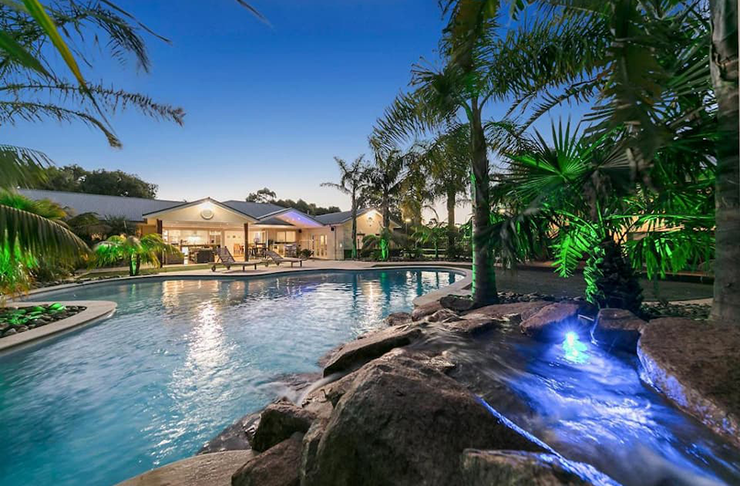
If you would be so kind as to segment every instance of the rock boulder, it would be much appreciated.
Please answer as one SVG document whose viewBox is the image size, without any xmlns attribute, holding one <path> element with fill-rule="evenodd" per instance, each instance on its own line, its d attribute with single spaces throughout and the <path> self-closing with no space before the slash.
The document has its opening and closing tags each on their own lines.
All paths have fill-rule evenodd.
<svg viewBox="0 0 740 486">
<path fill-rule="evenodd" d="M 465 388 L 430 365 L 428 356 L 397 349 L 367 364 L 353 374 L 355 379 L 339 401 L 321 436 L 312 461 L 303 462 L 309 473 L 302 486 L 338 484 L 365 485 L 393 484 L 398 486 L 426 484 L 462 485 L 459 467 L 461 453 L 467 448 L 501 448 L 540 451 L 538 446 L 504 424 Z"/>
<path fill-rule="evenodd" d="M 298 486 L 300 482 L 299 476 L 303 434 L 296 433 L 289 438 L 266 451 L 254 457 L 248 461 L 232 475 L 231 482 L 232 486 Z"/>
<path fill-rule="evenodd" d="M 552 454 L 536 453 L 517 451 L 492 451 L 466 450 L 463 454 L 461 463 L 462 467 L 462 473 L 466 486 L 490 486 L 495 485 L 518 486 L 589 486 L 593 483 L 578 474 L 571 464 Z M 599 484 L 616 484 L 604 476 Z M 590 468 L 590 466 L 578 464 L 582 468 Z"/>
<path fill-rule="evenodd" d="M 617 349 L 634 353 L 636 350 L 637 343 L 642 329 L 647 323 L 633 314 L 633 313 L 624 309 L 606 308 L 599 311 L 596 321 L 591 333 L 592 337 L 601 345 L 609 349 Z"/>
<path fill-rule="evenodd" d="M 287 401 L 281 401 L 267 406 L 263 411 L 251 444 L 253 449 L 257 451 L 264 451 L 287 439 L 293 434 L 297 432 L 304 433 L 308 430 L 316 416 L 313 412 L 307 410 L 299 407 Z"/>
<path fill-rule="evenodd" d="M 435 301 L 419 306 L 415 307 L 411 314 L 413 321 L 417 321 L 421 320 L 430 315 L 435 313 L 443 308 L 439 301 Z"/>
<path fill-rule="evenodd" d="M 397 312 L 388 315 L 385 319 L 385 323 L 389 326 L 395 326 L 412 323 L 412 317 L 410 313 L 404 312 Z"/>
<path fill-rule="evenodd" d="M 565 329 L 577 331 L 584 326 L 578 322 L 578 314 L 580 310 L 580 304 L 573 302 L 556 302 L 542 308 L 530 317 L 523 319 L 520 325 L 521 332 L 526 335 L 540 339 L 546 339 L 559 338 Z"/>
<path fill-rule="evenodd" d="M 679 318 L 663 318 L 653 320 L 645 327 L 638 343 L 637 353 L 641 363 L 652 384 L 681 408 L 701 421 L 719 434 L 723 435 L 736 446 L 740 448 L 740 326 L 725 324 L 715 324 Z"/>
<path fill-rule="evenodd" d="M 421 328 L 395 327 L 371 333 L 362 338 L 348 343 L 339 348 L 324 366 L 324 376 L 354 368 L 380 356 L 395 348 L 405 346 L 421 336 Z"/>
</svg>

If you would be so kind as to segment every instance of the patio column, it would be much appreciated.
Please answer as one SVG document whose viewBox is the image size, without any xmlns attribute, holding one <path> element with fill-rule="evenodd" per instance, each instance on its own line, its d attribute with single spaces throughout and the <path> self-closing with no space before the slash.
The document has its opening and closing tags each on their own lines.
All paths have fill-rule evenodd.
<svg viewBox="0 0 740 486">
<path fill-rule="evenodd" d="M 249 261 L 249 246 L 248 231 L 249 225 L 248 223 L 244 223 L 244 250 L 245 254 L 244 257 L 245 261 Z"/>
<path fill-rule="evenodd" d="M 160 219 L 156 219 L 156 233 L 161 237 L 163 234 L 163 221 Z M 163 268 L 165 255 L 163 251 L 160 255 L 159 262 L 159 268 Z"/>
</svg>

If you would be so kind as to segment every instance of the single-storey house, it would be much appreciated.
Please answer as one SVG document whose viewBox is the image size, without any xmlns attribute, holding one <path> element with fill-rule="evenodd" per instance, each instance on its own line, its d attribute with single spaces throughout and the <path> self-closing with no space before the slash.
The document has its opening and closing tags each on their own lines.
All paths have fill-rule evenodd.
<svg viewBox="0 0 740 486">
<path fill-rule="evenodd" d="M 72 214 L 95 213 L 102 219 L 109 217 L 123 218 L 137 225 L 139 234 L 160 233 L 165 241 L 176 246 L 186 255 L 195 249 L 225 246 L 237 260 L 256 258 L 265 247 L 284 255 L 304 249 L 311 250 L 313 258 L 342 260 L 352 247 L 350 211 L 311 216 L 297 210 L 268 203 L 257 203 L 234 200 L 218 201 L 209 197 L 190 202 L 112 196 L 44 190 L 20 189 L 21 194 L 33 200 L 48 199 L 67 209 Z M 374 208 L 365 208 L 358 212 L 357 232 L 359 249 L 365 235 L 381 233 L 382 215 Z"/>
</svg>

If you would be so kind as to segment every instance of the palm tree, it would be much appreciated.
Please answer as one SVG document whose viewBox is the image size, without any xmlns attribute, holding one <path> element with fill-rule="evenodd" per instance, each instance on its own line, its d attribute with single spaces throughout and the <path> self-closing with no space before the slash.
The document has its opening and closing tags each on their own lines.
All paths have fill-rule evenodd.
<svg viewBox="0 0 740 486">
<path fill-rule="evenodd" d="M 378 258 L 383 261 L 387 261 L 390 256 L 390 249 L 392 244 L 402 245 L 405 241 L 405 236 L 396 233 L 389 227 L 383 227 L 377 235 L 372 234 L 366 235 L 363 239 L 363 250 L 368 250 L 379 249 Z"/>
<path fill-rule="evenodd" d="M 361 193 L 363 189 L 366 178 L 366 174 L 367 168 L 364 159 L 364 154 L 356 158 L 352 164 L 349 164 L 344 160 L 338 157 L 334 157 L 340 169 L 340 183 L 325 182 L 320 185 L 323 187 L 332 187 L 349 196 L 351 200 L 352 238 L 352 258 L 357 259 L 357 215 L 361 198 Z"/>
<path fill-rule="evenodd" d="M 469 129 L 467 125 L 459 125 L 453 129 L 441 133 L 430 143 L 426 144 L 424 158 L 428 172 L 431 177 L 431 189 L 434 196 L 445 200 L 447 215 L 447 236 L 448 256 L 455 245 L 457 230 L 455 225 L 456 217 L 456 208 L 459 196 L 467 193 L 470 180 L 469 173 L 470 164 L 469 153 Z"/>
<path fill-rule="evenodd" d="M 416 227 L 414 233 L 412 234 L 412 238 L 423 245 L 431 244 L 434 250 L 434 259 L 439 260 L 439 246 L 441 241 L 449 235 L 448 230 L 443 223 L 438 222 L 436 219 L 431 219 L 427 225 L 421 225 Z"/>
<path fill-rule="evenodd" d="M 128 265 L 130 277 L 139 275 L 142 263 L 149 263 L 156 266 L 160 265 L 159 256 L 165 254 L 175 256 L 181 254 L 175 247 L 163 241 L 160 235 L 153 233 L 139 238 L 135 236 L 112 236 L 94 247 L 95 259 L 95 264 L 99 266 L 114 264 L 123 261 Z"/>
<path fill-rule="evenodd" d="M 667 189 L 660 193 L 636 189 L 630 177 L 630 163 L 622 146 L 624 139 L 609 133 L 599 137 L 583 136 L 561 125 L 552 129 L 552 147 L 538 132 L 536 142 L 530 151 L 511 155 L 509 169 L 496 189 L 519 213 L 510 218 L 502 218 L 495 234 L 503 245 L 508 237 L 514 249 L 501 249 L 502 253 L 519 252 L 539 240 L 523 236 L 547 226 L 553 233 L 550 244 L 555 256 L 554 263 L 560 276 L 571 276 L 585 256 L 584 278 L 587 284 L 586 295 L 589 300 L 603 307 L 620 307 L 639 312 L 642 297 L 635 271 L 647 270 L 649 277 L 678 271 L 707 259 L 713 247 L 711 210 L 713 173 L 710 159 L 706 159 L 703 171 L 692 174 L 682 170 L 676 160 L 681 155 L 675 151 L 658 151 L 651 177 Z M 635 231 L 642 233 L 640 239 L 628 240 L 628 236 Z M 681 170 L 686 179 L 679 180 L 676 170 Z"/>
<path fill-rule="evenodd" d="M 738 154 L 740 128 L 738 122 L 738 4 L 736 0 L 710 0 L 712 33 L 711 37 L 710 74 L 718 107 L 717 170 L 716 203 L 716 248 L 714 272 L 714 297 L 712 309 L 712 318 L 740 324 L 740 250 L 737 245 L 740 238 L 740 165 Z"/>
<path fill-rule="evenodd" d="M 437 130 L 441 126 L 461 124 L 457 116 L 462 113 L 470 129 L 469 152 L 473 216 L 473 234 L 472 241 L 473 261 L 472 298 L 474 306 L 487 305 L 498 301 L 494 268 L 493 248 L 490 242 L 491 231 L 490 170 L 488 153 L 508 144 L 509 123 L 484 123 L 483 110 L 486 105 L 499 100 L 510 91 L 509 70 L 491 68 L 496 55 L 496 18 L 499 2 L 471 0 L 446 1 L 449 22 L 441 43 L 445 64 L 440 70 L 416 65 L 412 73 L 412 91 L 397 97 L 378 124 L 378 136 L 399 140 L 421 132 Z M 490 133 L 495 133 L 496 144 L 492 144 Z"/>
<path fill-rule="evenodd" d="M 0 190 L 0 228 L 4 228 L 0 232 L 0 294 L 12 294 L 29 289 L 32 271 L 39 266 L 42 256 L 46 261 L 50 258 L 60 261 L 72 260 L 88 250 L 87 246 L 71 232 L 63 221 L 67 214 L 59 205 L 47 200 L 35 201 L 5 189 Z M 22 228 L 26 231 L 14 233 L 16 227 Z M 10 224 L 3 223 L 10 220 Z"/>
<path fill-rule="evenodd" d="M 406 198 L 404 197 L 418 187 L 418 178 L 412 177 L 418 173 L 407 170 L 413 164 L 412 160 L 417 158 L 413 148 L 405 153 L 395 145 L 384 143 L 376 137 L 371 137 L 369 142 L 374 155 L 373 164 L 369 166 L 365 173 L 366 181 L 363 187 L 363 199 L 365 203 L 380 208 L 383 226 L 390 228 L 392 208 L 400 207 Z M 415 197 L 415 202 L 419 203 L 419 213 L 421 209 L 422 201 Z"/>
</svg>

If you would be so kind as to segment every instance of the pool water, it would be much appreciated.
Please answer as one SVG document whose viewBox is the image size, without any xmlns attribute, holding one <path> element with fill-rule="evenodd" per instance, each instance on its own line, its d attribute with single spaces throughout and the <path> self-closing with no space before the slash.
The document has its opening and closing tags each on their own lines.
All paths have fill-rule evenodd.
<svg viewBox="0 0 740 486">
<path fill-rule="evenodd" d="M 413 298 L 460 280 L 462 275 L 447 271 L 423 270 L 389 270 L 292 275 L 245 280 L 170 280 L 96 285 L 45 295 L 38 300 L 112 300 L 119 305 L 113 317 L 99 324 L 0 357 L 0 482 L 5 486 L 38 484 L 73 485 L 111 485 L 152 468 L 193 455 L 202 445 L 239 417 L 263 407 L 280 393 L 280 375 L 320 371 L 316 360 L 334 346 L 380 326 L 387 313 L 411 310 Z"/>
</svg>

